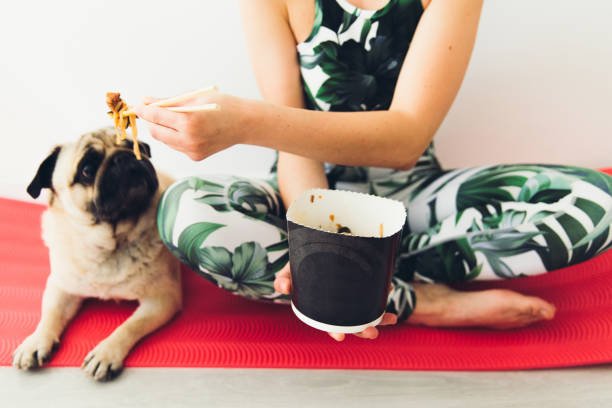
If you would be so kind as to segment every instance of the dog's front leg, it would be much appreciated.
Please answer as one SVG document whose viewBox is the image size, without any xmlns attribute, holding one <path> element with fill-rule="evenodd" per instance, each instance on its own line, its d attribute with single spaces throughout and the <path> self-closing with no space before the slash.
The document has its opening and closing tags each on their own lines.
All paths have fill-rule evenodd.
<svg viewBox="0 0 612 408">
<path fill-rule="evenodd" d="M 39 367 L 49 360 L 52 353 L 59 343 L 59 339 L 68 322 L 72 319 L 78 310 L 82 302 L 83 298 L 66 292 L 56 286 L 53 282 L 48 281 L 44 291 L 42 302 L 41 319 L 33 333 L 25 339 L 22 343 L 15 351 L 13 355 L 13 364 L 16 368 L 23 369 L 30 369 Z"/>
<path fill-rule="evenodd" d="M 118 375 L 123 367 L 123 361 L 132 347 L 143 337 L 160 327 L 172 318 L 180 308 L 180 296 L 146 298 L 140 301 L 140 305 L 132 315 L 108 337 L 101 342 L 88 354 L 83 363 L 82 367 L 84 371 L 98 381 L 110 380 Z"/>
</svg>

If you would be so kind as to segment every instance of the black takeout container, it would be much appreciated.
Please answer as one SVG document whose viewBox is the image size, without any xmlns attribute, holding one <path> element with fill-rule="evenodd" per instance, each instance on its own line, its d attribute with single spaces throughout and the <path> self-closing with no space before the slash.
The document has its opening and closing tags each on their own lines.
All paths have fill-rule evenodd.
<svg viewBox="0 0 612 408">
<path fill-rule="evenodd" d="M 356 333 L 379 323 L 385 310 L 390 282 L 393 273 L 402 230 L 406 219 L 406 210 L 401 202 L 371 195 L 347 191 L 319 189 L 313 189 L 305 192 L 293 202 L 287 212 L 289 247 L 292 281 L 292 308 L 297 317 L 305 323 L 320 330 L 341 333 Z"/>
</svg>

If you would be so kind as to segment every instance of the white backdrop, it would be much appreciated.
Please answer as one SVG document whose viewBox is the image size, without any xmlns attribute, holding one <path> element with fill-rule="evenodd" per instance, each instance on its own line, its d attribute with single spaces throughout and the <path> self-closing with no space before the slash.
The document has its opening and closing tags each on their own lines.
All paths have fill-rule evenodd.
<svg viewBox="0 0 612 408">
<path fill-rule="evenodd" d="M 85 131 L 110 124 L 103 99 L 107 90 L 119 90 L 132 104 L 147 95 L 168 96 L 211 84 L 218 84 L 223 91 L 257 99 L 258 93 L 246 54 L 237 0 L 215 1 L 190 0 L 162 1 L 84 1 L 56 0 L 51 2 L 26 0 L 0 4 L 0 113 L 3 147 L 0 151 L 0 194 L 25 197 L 24 190 L 40 161 L 54 144 L 74 138 Z M 441 160 L 448 167 L 500 162 L 546 162 L 582 165 L 591 167 L 612 166 L 612 3 L 607 0 L 529 0 L 489 1 L 485 5 L 472 62 L 458 99 L 436 137 Z M 261 148 L 237 146 L 197 164 L 151 140 L 143 128 L 143 139 L 152 143 L 154 160 L 158 167 L 176 176 L 198 173 L 225 172 L 256 175 L 265 173 L 271 161 L 272 152 Z"/>
</svg>

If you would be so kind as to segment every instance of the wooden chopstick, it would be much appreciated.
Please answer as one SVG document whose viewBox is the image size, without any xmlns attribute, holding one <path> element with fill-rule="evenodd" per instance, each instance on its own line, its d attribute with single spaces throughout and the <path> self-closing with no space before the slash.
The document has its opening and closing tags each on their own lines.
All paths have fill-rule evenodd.
<svg viewBox="0 0 612 408">
<path fill-rule="evenodd" d="M 218 91 L 217 86 L 209 86 L 211 87 L 204 88 L 173 97 L 161 100 L 148 104 L 148 106 L 152 106 L 165 108 L 174 112 L 185 113 L 203 111 L 211 111 L 220 110 L 220 106 L 218 104 L 214 103 L 200 105 L 186 106 L 175 106 L 175 105 L 193 98 L 210 92 L 214 92 Z M 131 116 L 132 115 L 137 116 L 135 112 L 129 107 L 124 111 L 120 112 L 121 117 Z"/>
<path fill-rule="evenodd" d="M 203 111 L 211 111 L 220 110 L 220 106 L 216 103 L 207 104 L 190 106 L 167 107 L 166 109 L 175 112 L 183 113 Z"/>
<path fill-rule="evenodd" d="M 217 91 L 219 89 L 215 86 L 209 86 L 211 87 L 204 88 L 173 97 L 157 101 L 150 104 L 148 106 L 166 107 L 173 106 L 177 104 L 195 97 L 208 93 Z"/>
<path fill-rule="evenodd" d="M 199 105 L 189 106 L 165 107 L 163 108 L 171 111 L 181 113 L 186 113 L 204 111 L 213 111 L 220 110 L 220 106 L 214 102 L 210 104 Z M 137 116 L 137 114 L 133 111 L 129 109 L 121 112 L 121 116 L 124 117 L 133 115 Z"/>
</svg>

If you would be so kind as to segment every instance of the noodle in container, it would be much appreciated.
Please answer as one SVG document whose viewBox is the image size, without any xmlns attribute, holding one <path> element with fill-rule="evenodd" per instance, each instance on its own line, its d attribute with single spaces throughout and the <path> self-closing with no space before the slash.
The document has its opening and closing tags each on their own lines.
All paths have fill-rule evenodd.
<svg viewBox="0 0 612 408">
<path fill-rule="evenodd" d="M 406 218 L 406 210 L 401 202 L 371 195 L 339 190 L 313 189 L 305 192 L 292 203 L 287 213 L 290 258 L 292 281 L 292 308 L 297 317 L 310 326 L 324 331 L 340 333 L 354 333 L 362 331 L 369 326 L 375 326 L 381 321 L 387 303 L 388 291 L 394 268 L 402 231 Z"/>
</svg>

